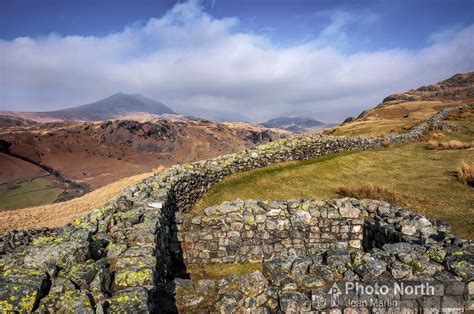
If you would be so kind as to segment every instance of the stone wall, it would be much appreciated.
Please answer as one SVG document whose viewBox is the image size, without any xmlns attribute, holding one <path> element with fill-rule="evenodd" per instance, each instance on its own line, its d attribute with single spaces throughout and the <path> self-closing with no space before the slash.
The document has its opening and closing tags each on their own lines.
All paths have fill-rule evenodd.
<svg viewBox="0 0 474 314">
<path fill-rule="evenodd" d="M 364 235 L 369 237 L 365 243 L 371 246 L 360 249 L 323 248 L 309 252 L 303 251 L 288 255 L 272 255 L 262 259 L 263 271 L 259 271 L 239 276 L 229 276 L 219 280 L 194 280 L 178 279 L 166 285 L 165 291 L 175 298 L 178 310 L 183 311 L 233 313 L 249 312 L 288 313 L 326 312 L 341 313 L 419 313 L 456 313 L 474 311 L 474 243 L 454 236 L 449 232 L 449 226 L 387 202 L 372 200 L 359 200 L 346 198 L 324 202 L 303 201 L 299 204 L 315 203 L 319 209 L 329 209 L 338 209 L 332 214 L 357 213 L 365 218 L 365 227 L 370 231 Z M 342 289 L 346 283 L 363 287 L 385 286 L 388 290 L 386 294 L 365 293 L 351 290 L 347 293 Z M 432 287 L 432 292 L 401 293 L 396 290 L 396 285 Z M 331 292 L 335 283 L 343 292 L 335 305 L 331 303 Z M 294 204 L 294 200 L 278 204 Z M 376 306 L 388 300 L 383 306 Z"/>
<path fill-rule="evenodd" d="M 0 310 L 67 312 L 91 312 L 95 311 L 128 312 L 154 311 L 161 306 L 158 293 L 169 279 L 173 261 L 183 254 L 177 243 L 178 236 L 177 227 L 180 223 L 179 213 L 189 211 L 197 199 L 210 187 L 232 173 L 245 171 L 283 161 L 309 159 L 341 151 L 374 149 L 390 144 L 411 142 L 420 138 L 424 131 L 442 126 L 444 117 L 458 108 L 444 109 L 430 119 L 414 127 L 406 134 L 375 137 L 339 137 L 318 135 L 310 136 L 305 135 L 290 139 L 280 140 L 238 153 L 199 162 L 171 167 L 164 172 L 151 177 L 138 184 L 125 189 L 119 196 L 98 209 L 57 231 L 54 237 L 43 236 L 33 239 L 33 245 L 15 247 L 16 243 L 1 243 L 3 257 L 0 262 Z M 443 241 L 450 241 L 454 236 L 447 236 Z"/>
<path fill-rule="evenodd" d="M 184 262 L 187 264 L 224 263 L 251 261 L 256 262 L 277 257 L 301 254 L 312 254 L 324 249 L 333 248 L 345 249 L 362 247 L 363 227 L 364 218 L 361 211 L 356 207 L 339 207 L 337 202 L 309 201 L 243 201 L 226 202 L 221 205 L 205 209 L 204 214 L 195 216 L 180 227 L 179 238 L 183 251 Z"/>
</svg>

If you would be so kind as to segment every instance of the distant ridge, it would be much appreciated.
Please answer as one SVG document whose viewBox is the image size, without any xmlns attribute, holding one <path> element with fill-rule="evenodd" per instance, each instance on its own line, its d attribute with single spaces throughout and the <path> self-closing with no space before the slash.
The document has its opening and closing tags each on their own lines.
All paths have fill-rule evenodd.
<svg viewBox="0 0 474 314">
<path fill-rule="evenodd" d="M 324 128 L 328 127 L 332 125 L 310 118 L 306 117 L 280 117 L 272 119 L 260 124 L 265 127 L 270 128 L 277 128 L 289 131 L 295 133 L 311 133 L 319 131 Z"/>
<path fill-rule="evenodd" d="M 9 113 L 9 114 L 20 117 L 34 120 L 39 119 L 76 120 L 98 121 L 112 119 L 131 114 L 138 113 L 144 113 L 156 115 L 167 114 L 175 114 L 175 112 L 164 104 L 149 98 L 145 97 L 140 94 L 132 94 L 118 93 L 108 97 L 88 104 L 55 111 L 41 112 Z"/>
</svg>

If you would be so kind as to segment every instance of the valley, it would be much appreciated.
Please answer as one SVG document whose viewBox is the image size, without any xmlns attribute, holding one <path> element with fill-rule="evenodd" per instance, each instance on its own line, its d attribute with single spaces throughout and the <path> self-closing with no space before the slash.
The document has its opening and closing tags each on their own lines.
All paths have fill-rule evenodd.
<svg viewBox="0 0 474 314">
<path fill-rule="evenodd" d="M 220 122 L 174 115 L 166 116 L 158 116 L 152 113 L 127 113 L 121 119 L 100 121 L 63 120 L 54 122 L 39 122 L 9 115 L 1 116 L 6 125 L 0 132 L 0 172 L 2 180 L 0 188 L 0 209 L 8 210 L 68 200 L 126 177 L 149 172 L 155 169 L 188 162 L 210 158 L 223 154 L 227 154 L 280 138 L 292 136 L 288 131 L 266 128 L 240 122 Z M 135 102 L 130 105 L 138 107 L 135 112 L 143 108 Z"/>
</svg>

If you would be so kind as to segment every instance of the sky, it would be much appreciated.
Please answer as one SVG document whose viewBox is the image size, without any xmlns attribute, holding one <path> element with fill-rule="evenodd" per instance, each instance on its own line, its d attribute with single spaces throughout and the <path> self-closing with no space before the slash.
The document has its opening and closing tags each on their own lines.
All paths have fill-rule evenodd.
<svg viewBox="0 0 474 314">
<path fill-rule="evenodd" d="M 376 105 L 387 95 L 443 80 L 457 73 L 474 71 L 474 0 L 333 1 L 301 0 L 205 0 L 201 1 L 137 0 L 0 0 L 0 110 L 31 111 L 55 110 L 91 102 L 119 92 L 136 93 L 161 101 L 179 113 L 214 118 L 236 118 L 256 122 L 280 116 L 311 116 L 327 122 L 336 122 Z"/>
</svg>

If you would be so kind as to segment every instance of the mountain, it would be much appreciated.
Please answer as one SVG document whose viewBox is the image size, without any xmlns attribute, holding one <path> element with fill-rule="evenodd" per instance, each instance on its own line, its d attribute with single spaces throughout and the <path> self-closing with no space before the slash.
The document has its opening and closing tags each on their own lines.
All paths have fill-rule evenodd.
<svg viewBox="0 0 474 314">
<path fill-rule="evenodd" d="M 332 125 L 310 118 L 304 117 L 280 117 L 272 119 L 260 124 L 263 126 L 269 128 L 277 128 L 300 134 L 301 133 L 313 133 L 321 130 Z"/>
<path fill-rule="evenodd" d="M 420 122 L 427 119 L 436 113 L 441 109 L 466 104 L 470 104 L 474 103 L 474 72 L 467 73 L 459 73 L 447 79 L 431 85 L 424 86 L 404 92 L 390 95 L 384 98 L 380 104 L 373 108 L 364 111 L 357 117 L 350 117 L 346 119 L 342 125 L 330 130 L 324 132 L 336 135 L 379 135 L 391 133 L 403 133 Z"/>
<path fill-rule="evenodd" d="M 118 118 L 125 115 L 141 113 L 156 115 L 167 114 L 175 114 L 174 111 L 165 105 L 152 99 L 145 97 L 140 94 L 130 94 L 118 93 L 109 97 L 87 104 L 70 108 L 55 111 L 41 112 L 16 112 L 0 113 L 0 114 L 28 119 L 44 122 L 50 121 L 67 120 L 75 120 L 98 121 Z"/>
<path fill-rule="evenodd" d="M 220 122 L 174 115 L 149 116 L 138 121 L 134 119 L 120 119 L 101 121 L 81 121 L 69 120 L 45 123 L 32 122 L 20 118 L 14 119 L 4 119 L 5 125 L 0 128 L 0 210 L 8 204 L 8 208 L 19 207 L 31 196 L 51 198 L 48 193 L 60 193 L 59 197 L 53 196 L 49 202 L 72 198 L 123 178 L 147 172 L 160 166 L 166 166 L 210 158 L 235 152 L 271 141 L 290 136 L 290 133 L 282 130 L 269 129 L 247 123 Z M 21 191 L 16 204 L 10 195 L 16 195 L 17 191 Z"/>
</svg>

